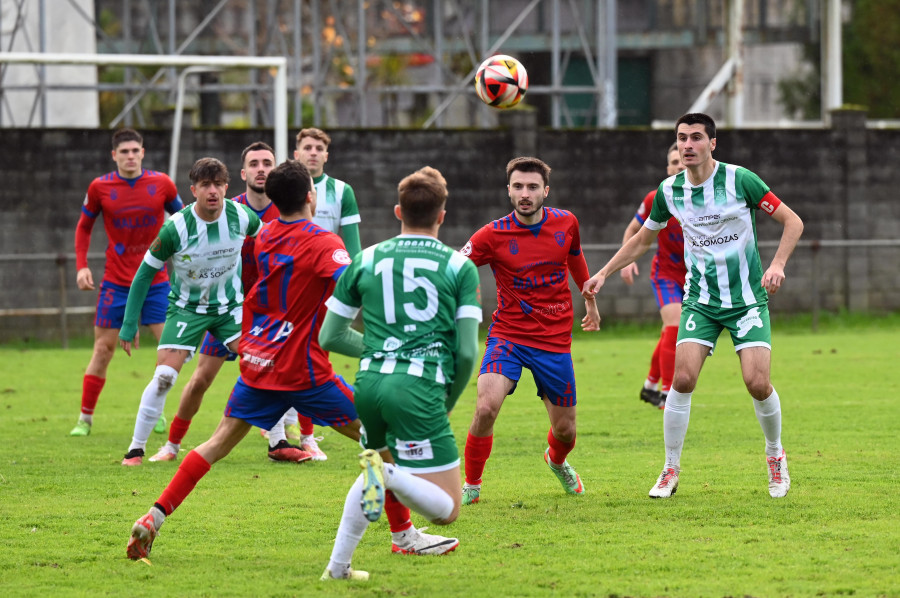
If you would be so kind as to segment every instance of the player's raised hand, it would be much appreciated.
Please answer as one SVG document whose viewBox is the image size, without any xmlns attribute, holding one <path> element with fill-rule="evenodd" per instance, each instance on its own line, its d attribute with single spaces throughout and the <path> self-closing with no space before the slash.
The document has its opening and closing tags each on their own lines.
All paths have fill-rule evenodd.
<svg viewBox="0 0 900 598">
<path fill-rule="evenodd" d="M 606 276 L 600 272 L 598 272 L 584 283 L 582 290 L 582 294 L 586 301 L 594 298 L 594 297 L 605 282 Z"/>
<path fill-rule="evenodd" d="M 620 272 L 622 278 L 627 285 L 632 285 L 635 277 L 639 274 L 637 263 L 633 263 L 624 267 Z"/>
<path fill-rule="evenodd" d="M 94 290 L 94 285 L 91 270 L 87 267 L 78 270 L 76 277 L 76 281 L 77 285 L 80 290 Z"/>
</svg>

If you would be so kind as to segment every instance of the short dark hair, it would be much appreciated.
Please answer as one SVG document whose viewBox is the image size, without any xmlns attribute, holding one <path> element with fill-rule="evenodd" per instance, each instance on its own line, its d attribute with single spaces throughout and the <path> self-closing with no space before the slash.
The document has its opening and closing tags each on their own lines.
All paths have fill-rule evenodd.
<svg viewBox="0 0 900 598">
<path fill-rule="evenodd" d="M 129 141 L 136 141 L 143 147 L 143 138 L 136 130 L 129 128 L 122 128 L 117 130 L 113 133 L 111 141 L 112 145 L 112 150 L 115 151 L 121 143 Z"/>
<path fill-rule="evenodd" d="M 306 198 L 311 189 L 311 176 L 306 166 L 297 160 L 289 159 L 275 167 L 269 174 L 265 183 L 265 192 L 282 214 L 288 214 L 300 212 L 306 204 Z"/>
<path fill-rule="evenodd" d="M 241 162 L 242 168 L 246 161 L 246 156 L 252 151 L 256 151 L 263 150 L 271 152 L 274 156 L 274 151 L 272 147 L 266 143 L 261 141 L 256 142 L 252 143 L 243 150 L 241 156 Z"/>
<path fill-rule="evenodd" d="M 331 139 L 329 135 L 319 128 L 310 127 L 300 130 L 296 137 L 296 146 L 299 147 L 302 138 L 306 137 L 310 137 L 322 142 L 323 142 L 326 148 L 330 145 Z"/>
<path fill-rule="evenodd" d="M 217 159 L 212 157 L 206 157 L 196 160 L 188 174 L 193 185 L 203 181 L 210 181 L 216 184 L 226 184 L 230 181 L 230 176 L 227 168 L 224 163 Z"/>
<path fill-rule="evenodd" d="M 444 208 L 448 195 L 446 180 L 439 171 L 429 166 L 425 166 L 402 179 L 398 186 L 398 196 L 403 222 L 410 227 L 419 228 L 426 228 L 434 225 L 437 221 L 439 215 Z"/>
<path fill-rule="evenodd" d="M 703 113 L 687 113 L 682 116 L 676 121 L 675 128 L 676 135 L 680 124 L 694 125 L 697 124 L 703 125 L 706 133 L 710 139 L 716 138 L 716 126 L 714 120 L 709 116 Z"/>
<path fill-rule="evenodd" d="M 668 162 L 668 158 L 669 154 L 673 152 L 678 150 L 677 142 L 673 142 L 669 147 L 666 153 L 665 158 L 667 164 Z"/>
<path fill-rule="evenodd" d="M 507 180 L 509 182 L 512 172 L 516 171 L 525 172 L 535 172 L 541 174 L 545 186 L 549 185 L 549 181 L 551 169 L 548 165 L 538 158 L 532 157 L 518 157 L 509 161 L 506 168 Z"/>
</svg>

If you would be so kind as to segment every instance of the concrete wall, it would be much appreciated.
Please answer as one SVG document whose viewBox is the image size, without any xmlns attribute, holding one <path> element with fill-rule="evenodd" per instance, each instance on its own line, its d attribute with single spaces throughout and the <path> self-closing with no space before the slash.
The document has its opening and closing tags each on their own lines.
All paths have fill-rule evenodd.
<svg viewBox="0 0 900 598">
<path fill-rule="evenodd" d="M 671 131 L 625 130 L 552 131 L 531 128 L 527 112 L 504 114 L 507 128 L 499 130 L 334 130 L 327 172 L 352 184 L 360 201 L 363 246 L 396 234 L 399 227 L 392 214 L 398 180 L 424 164 L 439 168 L 448 180 L 450 197 L 442 239 L 459 248 L 479 226 L 510 211 L 505 185 L 505 164 L 512 156 L 536 154 L 554 167 L 548 204 L 572 210 L 580 218 L 583 244 L 618 244 L 641 199 L 664 178 L 664 152 L 673 139 Z M 829 241 L 900 238 L 900 202 L 896 201 L 895 171 L 900 158 L 900 131 L 866 130 L 862 112 L 836 112 L 831 130 L 720 130 L 716 158 L 745 166 L 759 174 L 806 222 L 805 240 Z M 59 306 L 60 280 L 64 280 L 68 305 L 90 308 L 97 295 L 76 290 L 74 260 L 58 268 L 55 255 L 73 253 L 74 229 L 87 186 L 94 177 L 114 169 L 109 150 L 109 130 L 8 129 L 0 146 L 0 209 L 0 309 Z M 787 267 L 788 282 L 772 300 L 773 313 L 809 312 L 813 308 L 885 311 L 900 309 L 899 248 L 823 247 L 817 251 L 801 246 Z M 239 162 L 240 150 L 258 138 L 272 143 L 271 131 L 184 131 L 176 181 L 186 204 L 191 198 L 186 174 L 193 160 L 206 154 L 221 158 L 232 172 L 231 195 L 244 191 Z M 640 260 L 642 274 L 634 288 L 625 286 L 617 277 L 609 282 L 600 296 L 601 313 L 607 322 L 625 319 L 653 321 L 659 317 L 646 279 L 650 255 Z M 0 317 L 0 342 L 14 338 L 59 338 L 59 316 Z M 145 131 L 146 167 L 164 170 L 168 163 L 169 131 Z M 758 217 L 760 241 L 777 241 L 781 228 L 766 216 Z M 486 320 L 496 304 L 491 273 L 482 267 Z M 72 335 L 90 334 L 92 315 L 69 316 L 69 330 Z M 588 265 L 593 273 L 613 254 L 612 247 L 587 250 Z M 100 254 L 106 246 L 102 225 L 95 227 L 91 251 Z M 102 259 L 90 260 L 96 281 L 101 277 Z M 774 247 L 760 249 L 766 263 L 774 253 Z"/>
</svg>

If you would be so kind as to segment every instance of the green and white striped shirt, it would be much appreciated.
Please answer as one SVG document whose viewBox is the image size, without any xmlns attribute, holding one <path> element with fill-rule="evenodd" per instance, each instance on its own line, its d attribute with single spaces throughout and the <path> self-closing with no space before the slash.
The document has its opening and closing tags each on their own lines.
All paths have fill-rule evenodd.
<svg viewBox="0 0 900 598">
<path fill-rule="evenodd" d="M 200 314 L 223 314 L 242 304 L 244 298 L 241 277 L 241 251 L 246 237 L 256 237 L 262 224 L 253 211 L 234 201 L 224 201 L 224 209 L 216 221 L 208 222 L 198 217 L 192 204 L 179 211 L 164 223 L 157 238 L 146 253 L 143 260 L 149 267 L 159 270 L 170 257 L 174 266 L 170 275 L 171 290 L 168 301 L 180 308 Z"/>
<path fill-rule="evenodd" d="M 685 301 L 725 309 L 750 307 L 768 301 L 767 293 L 761 282 L 763 272 L 757 244 L 755 213 L 762 198 L 769 192 L 769 188 L 757 175 L 743 167 L 717 162 L 712 175 L 700 185 L 694 186 L 688 181 L 687 170 L 665 179 L 658 188 L 649 217 L 643 225 L 652 230 L 662 230 L 673 215 L 683 228 L 686 271 Z"/>
<path fill-rule="evenodd" d="M 345 182 L 323 173 L 318 179 L 314 181 L 316 193 L 316 213 L 312 220 L 315 224 L 335 234 L 339 234 L 342 226 L 361 222 L 357 201 L 352 187 Z"/>
<path fill-rule="evenodd" d="M 363 250 L 341 276 L 332 296 L 326 303 L 328 309 L 343 317 L 353 319 L 361 310 L 365 330 L 363 351 L 360 362 L 360 370 L 388 374 L 406 374 L 435 381 L 440 384 L 451 384 L 455 371 L 455 361 L 458 345 L 456 321 L 465 317 L 481 321 L 478 269 L 471 260 L 433 237 L 421 235 L 400 235 Z"/>
</svg>

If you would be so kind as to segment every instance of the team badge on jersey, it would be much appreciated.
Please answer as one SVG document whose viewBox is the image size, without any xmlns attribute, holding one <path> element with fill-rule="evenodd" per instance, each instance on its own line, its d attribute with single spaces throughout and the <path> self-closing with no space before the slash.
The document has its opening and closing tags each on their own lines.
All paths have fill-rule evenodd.
<svg viewBox="0 0 900 598">
<path fill-rule="evenodd" d="M 473 246 L 471 241 L 468 241 L 464 247 L 460 250 L 460 253 L 465 256 L 469 256 L 471 255 L 473 250 Z"/>
<path fill-rule="evenodd" d="M 332 258 L 334 262 L 345 265 L 350 264 L 352 260 L 348 252 L 344 249 L 338 249 L 333 252 Z"/>
<path fill-rule="evenodd" d="M 509 241 L 509 250 L 512 255 L 516 255 L 518 252 L 518 245 L 516 240 L 514 239 L 513 239 Z"/>
<path fill-rule="evenodd" d="M 557 243 L 560 247 L 563 247 L 565 242 L 565 233 L 561 231 L 558 231 L 553 234 Z"/>
<path fill-rule="evenodd" d="M 156 195 L 157 189 L 156 185 L 154 184 L 149 184 L 147 187 L 147 191 L 150 196 L 152 196 Z"/>
</svg>

